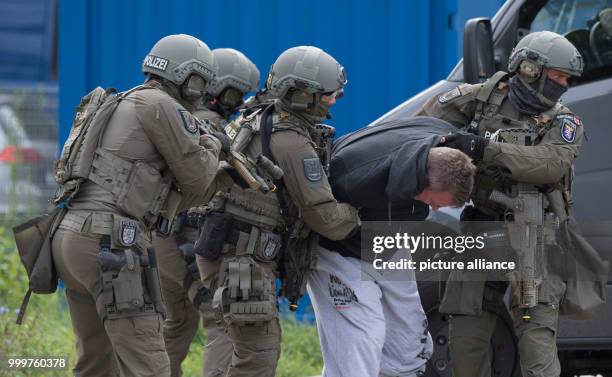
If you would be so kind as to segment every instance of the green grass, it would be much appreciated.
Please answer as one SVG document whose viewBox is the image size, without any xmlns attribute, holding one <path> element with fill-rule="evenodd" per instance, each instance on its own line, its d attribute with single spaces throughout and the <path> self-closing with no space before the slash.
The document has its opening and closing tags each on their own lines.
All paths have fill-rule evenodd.
<svg viewBox="0 0 612 377">
<path fill-rule="evenodd" d="M 277 377 L 303 377 L 320 375 L 322 370 L 322 359 L 319 347 L 318 335 L 315 326 L 304 325 L 288 320 L 281 321 L 283 338 L 281 356 L 276 374 Z M 205 341 L 205 336 L 200 328 L 194 341 L 191 346 L 189 354 L 182 366 L 184 377 L 201 376 L 203 361 L 203 352 Z"/>
<path fill-rule="evenodd" d="M 33 295 L 23 323 L 20 327 L 15 324 L 16 311 L 27 288 L 27 278 L 16 251 L 11 232 L 0 226 L 0 360 L 7 356 L 23 355 L 28 356 L 69 356 L 70 366 L 74 366 L 76 360 L 74 344 L 74 337 L 63 291 L 50 295 Z M 282 324 L 283 336 L 282 351 L 276 376 L 281 377 L 302 377 L 319 375 L 323 369 L 316 328 L 312 326 L 299 324 L 294 321 L 284 320 Z M 201 376 L 205 338 L 201 328 L 191 346 L 189 355 L 183 364 L 184 376 L 189 377 Z M 70 376 L 69 371 L 56 371 L 24 370 L 17 372 L 8 372 L 0 367 L 0 376 L 28 377 L 33 376 Z"/>
</svg>

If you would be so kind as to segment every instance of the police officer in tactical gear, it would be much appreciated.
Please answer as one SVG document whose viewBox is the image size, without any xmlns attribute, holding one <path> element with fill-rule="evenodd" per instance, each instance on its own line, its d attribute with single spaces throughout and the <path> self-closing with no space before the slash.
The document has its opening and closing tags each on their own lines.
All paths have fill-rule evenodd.
<svg viewBox="0 0 612 377">
<path fill-rule="evenodd" d="M 162 291 L 166 301 L 167 315 L 164 325 L 164 338 L 171 366 L 171 376 L 181 376 L 181 364 L 188 352 L 191 343 L 197 331 L 200 315 L 207 333 L 207 344 L 205 353 L 204 376 L 210 377 L 223 375 L 229 365 L 233 351 L 231 342 L 225 333 L 223 327 L 216 324 L 211 304 L 212 296 L 202 283 L 196 262 L 196 255 L 193 246 L 198 234 L 198 215 L 193 212 L 184 211 L 177 216 L 174 224 L 173 235 L 165 238 L 155 235 L 154 243 L 158 256 Z M 220 48 L 212 51 L 218 71 L 215 81 L 207 86 L 206 93 L 203 100 L 193 114 L 202 122 L 202 128 L 225 139 L 224 128 L 230 118 L 242 104 L 244 94 L 258 90 L 260 73 L 256 66 L 239 51 L 227 48 Z"/>
<path fill-rule="evenodd" d="M 568 219 L 571 202 L 571 181 L 573 164 L 579 153 L 584 137 L 584 127 L 579 118 L 558 101 L 567 88 L 570 76 L 580 76 L 583 68 L 582 58 L 575 47 L 565 38 L 552 32 L 545 31 L 531 33 L 518 42 L 509 59 L 508 72 L 498 72 L 482 84 L 463 84 L 448 92 L 430 99 L 419 113 L 440 118 L 474 134 L 453 134 L 446 137 L 446 146 L 460 149 L 478 162 L 478 173 L 472 197 L 475 207 L 467 207 L 461 219 L 477 221 L 494 220 L 501 221 L 507 209 L 492 201 L 490 195 L 493 189 L 511 196 L 508 190 L 519 183 L 545 194 L 549 204 L 541 208 L 542 213 L 549 214 L 562 223 Z M 456 377 L 491 377 L 491 356 L 490 342 L 500 310 L 505 310 L 502 299 L 508 283 L 501 281 L 486 281 L 487 277 L 468 279 L 468 271 L 453 271 L 440 307 L 440 312 L 452 314 L 450 322 L 450 346 L 453 372 Z M 517 304 L 518 290 L 513 288 L 512 316 L 519 349 L 523 376 L 559 376 L 560 370 L 555 338 L 560 302 L 566 293 L 566 284 L 559 275 L 550 270 L 538 290 L 538 299 L 528 316 Z M 531 142 L 518 145 L 506 139 L 504 143 L 492 141 L 490 136 L 507 130 L 532 135 L 523 139 Z"/>
<path fill-rule="evenodd" d="M 219 73 L 216 81 L 207 91 L 201 112 L 196 113 L 199 119 L 204 119 L 211 120 L 214 125 L 217 126 L 217 131 L 222 131 L 229 118 L 233 115 L 240 109 L 244 102 L 244 95 L 249 92 L 254 92 L 258 90 L 259 85 L 260 73 L 256 66 L 242 52 L 229 48 L 219 48 L 212 51 L 219 68 Z"/>
<path fill-rule="evenodd" d="M 356 209 L 349 205 L 337 202 L 333 195 L 321 162 L 327 149 L 318 142 L 320 129 L 314 126 L 328 116 L 329 109 L 342 92 L 346 79 L 343 67 L 330 55 L 316 47 L 302 46 L 288 49 L 279 56 L 269 71 L 265 92 L 278 100 L 271 105 L 244 112 L 225 129 L 232 138 L 232 158 L 242 160 L 255 177 L 247 182 L 238 178 L 231 187 L 215 195 L 205 219 L 196 246 L 203 258 L 198 262 L 204 283 L 214 292 L 213 307 L 218 320 L 222 321 L 233 344 L 233 353 L 227 376 L 274 377 L 280 351 L 281 338 L 274 280 L 280 275 L 284 294 L 294 303 L 305 290 L 306 275 L 312 262 L 312 255 L 317 245 L 317 233 L 336 240 L 345 238 L 357 230 L 359 221 Z"/>
<path fill-rule="evenodd" d="M 207 85 L 214 80 L 217 71 L 212 53 L 205 43 L 190 35 L 170 35 L 159 40 L 145 58 L 141 69 L 148 76 L 144 84 L 108 99 L 100 108 L 92 120 L 87 135 L 97 134 L 95 138 L 86 136 L 79 147 L 80 139 L 71 134 L 66 143 L 56 171 L 58 177 L 63 177 L 56 202 L 62 202 L 68 209 L 53 239 L 53 258 L 60 278 L 65 282 L 68 302 L 76 340 L 77 361 L 74 376 L 170 376 L 170 364 L 165 349 L 162 331 L 164 305 L 160 290 L 154 250 L 150 248 L 152 231 L 167 233 L 175 213 L 211 199 L 207 191 L 215 176 L 219 162 L 220 142 L 212 136 L 200 132 L 199 121 L 190 113 L 203 98 Z M 103 111 L 111 105 L 116 106 L 111 113 Z M 77 114 L 77 120 L 87 115 Z M 80 131 L 73 126 L 73 133 Z"/>
</svg>

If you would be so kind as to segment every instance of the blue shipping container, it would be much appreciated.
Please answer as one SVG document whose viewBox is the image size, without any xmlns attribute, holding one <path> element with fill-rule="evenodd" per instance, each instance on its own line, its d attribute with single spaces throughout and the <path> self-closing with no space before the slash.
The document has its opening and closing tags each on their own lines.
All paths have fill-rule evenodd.
<svg viewBox="0 0 612 377">
<path fill-rule="evenodd" d="M 338 129 L 337 135 L 364 126 L 409 97 L 447 75 L 460 57 L 463 26 L 468 17 L 492 16 L 504 1 L 450 0 L 323 0 L 301 1 L 273 0 L 228 0 L 224 1 L 178 0 L 59 0 L 59 15 L 60 142 L 66 139 L 75 107 L 82 96 L 97 85 L 125 90 L 141 82 L 140 64 L 152 45 L 164 35 L 176 33 L 192 34 L 206 42 L 211 48 L 230 47 L 241 50 L 258 66 L 262 74 L 262 86 L 268 69 L 278 55 L 287 48 L 298 45 L 315 45 L 329 52 L 346 68 L 349 82 L 344 97 L 333 109 L 334 118 L 329 122 Z"/>
</svg>

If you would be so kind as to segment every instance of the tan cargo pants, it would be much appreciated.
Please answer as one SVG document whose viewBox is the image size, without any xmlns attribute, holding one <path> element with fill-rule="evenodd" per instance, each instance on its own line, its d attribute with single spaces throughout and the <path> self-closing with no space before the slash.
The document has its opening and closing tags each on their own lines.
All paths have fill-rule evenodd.
<svg viewBox="0 0 612 377">
<path fill-rule="evenodd" d="M 561 370 L 557 353 L 556 336 L 559 310 L 558 302 L 561 292 L 556 292 L 551 296 L 555 297 L 554 301 L 548 304 L 540 304 L 531 310 L 531 320 L 525 323 L 522 319 L 523 310 L 516 307 L 511 311 L 515 334 L 518 340 L 518 346 L 522 375 L 532 377 L 559 377 Z M 455 377 L 492 377 L 491 369 L 492 355 L 490 341 L 495 329 L 498 314 L 486 311 L 478 315 L 451 315 L 449 333 L 452 370 Z M 564 290 L 563 282 L 559 281 L 554 285 L 559 291 Z M 492 297 L 494 293 L 489 294 L 485 291 L 485 296 Z M 502 295 L 498 295 L 501 304 Z M 490 290 L 487 286 L 484 291 Z"/>
<path fill-rule="evenodd" d="M 187 264 L 178 248 L 175 237 L 171 235 L 166 239 L 153 235 L 153 245 L 157 254 L 162 293 L 165 300 L 167 313 L 163 328 L 165 345 L 170 360 L 171 372 L 171 377 L 181 377 L 181 365 L 189 351 L 190 345 L 197 333 L 200 315 L 198 311 L 189 300 L 184 287 L 184 283 L 187 271 Z M 194 241 L 197 236 L 197 230 L 184 231 L 187 240 Z"/>
<path fill-rule="evenodd" d="M 54 262 L 60 278 L 64 281 L 67 293 L 67 299 L 76 340 L 77 362 L 73 372 L 75 377 L 170 377 L 170 365 L 163 339 L 161 315 L 156 314 L 141 316 L 102 320 L 97 309 L 96 300 L 100 301 L 98 294 L 100 292 L 101 272 L 97 257 L 101 236 L 84 233 L 79 233 L 60 228 L 54 236 L 52 246 Z"/>
<path fill-rule="evenodd" d="M 274 377 L 280 353 L 281 331 L 278 317 L 265 325 L 252 325 L 240 326 L 235 324 L 227 326 L 215 322 L 214 313 L 211 306 L 210 312 L 212 316 L 202 319 L 209 338 L 206 348 L 206 377 L 218 376 L 237 377 Z M 219 270 L 222 266 L 223 260 L 229 256 L 225 255 L 221 260 L 213 262 L 208 261 L 198 256 L 197 263 L 205 286 L 214 293 L 218 287 Z M 267 274 L 274 280 L 272 268 L 265 268 Z"/>
</svg>

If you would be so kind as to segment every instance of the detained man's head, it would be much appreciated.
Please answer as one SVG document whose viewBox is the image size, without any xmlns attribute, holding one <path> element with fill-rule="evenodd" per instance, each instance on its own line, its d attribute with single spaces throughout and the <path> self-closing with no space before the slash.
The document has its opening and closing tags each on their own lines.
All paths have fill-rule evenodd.
<svg viewBox="0 0 612 377">
<path fill-rule="evenodd" d="M 431 148 L 428 156 L 427 167 L 429 182 L 425 189 L 414 198 L 429 205 L 435 210 L 444 207 L 460 207 L 468 201 L 471 192 L 474 184 L 474 176 L 476 172 L 476 168 L 469 157 L 464 153 L 458 150 L 445 147 Z"/>
</svg>

